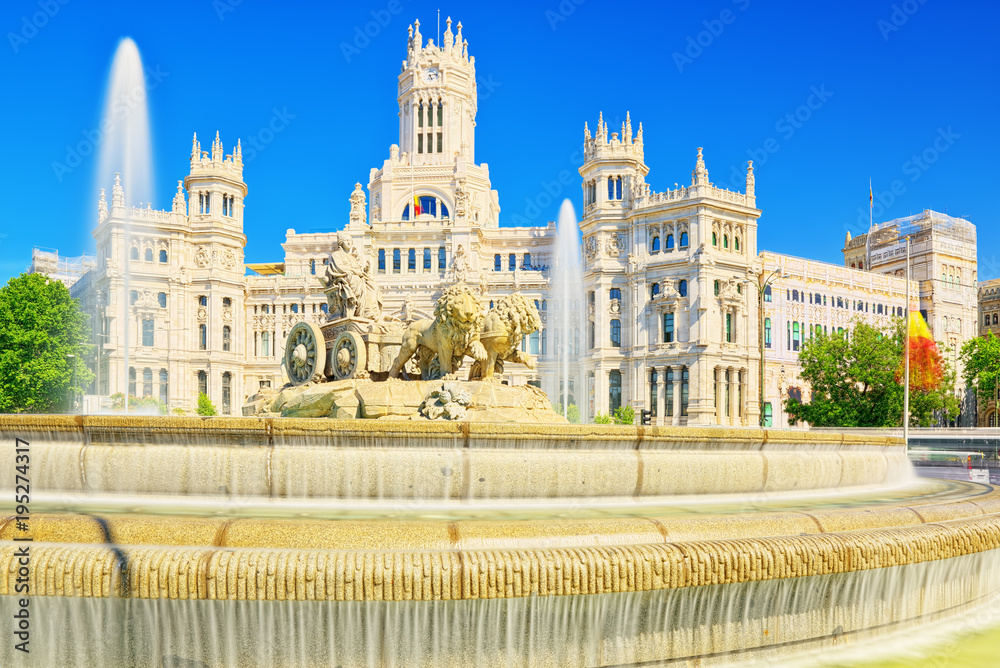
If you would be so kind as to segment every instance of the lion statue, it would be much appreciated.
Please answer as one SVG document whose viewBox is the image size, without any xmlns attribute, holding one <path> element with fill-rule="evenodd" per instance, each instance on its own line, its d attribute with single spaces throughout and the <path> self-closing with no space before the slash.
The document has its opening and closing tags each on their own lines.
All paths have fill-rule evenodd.
<svg viewBox="0 0 1000 668">
<path fill-rule="evenodd" d="M 403 331 L 401 348 L 389 372 L 389 378 L 397 378 L 406 363 L 416 354 L 422 379 L 430 379 L 432 362 L 436 360 L 440 375 L 447 377 L 458 370 L 467 354 L 478 360 L 486 358 L 486 352 L 478 340 L 484 318 L 481 301 L 473 291 L 462 282 L 445 289 L 435 308 L 434 319 L 424 319 L 413 322 Z"/>
<path fill-rule="evenodd" d="M 502 374 L 505 361 L 520 362 L 532 370 L 536 367 L 530 354 L 520 351 L 520 345 L 524 336 L 529 336 L 541 328 L 541 321 L 537 310 L 533 302 L 525 298 L 519 292 L 503 297 L 486 315 L 480 341 L 486 353 L 485 359 L 477 359 L 470 369 L 469 380 L 494 380 L 496 374 Z"/>
</svg>

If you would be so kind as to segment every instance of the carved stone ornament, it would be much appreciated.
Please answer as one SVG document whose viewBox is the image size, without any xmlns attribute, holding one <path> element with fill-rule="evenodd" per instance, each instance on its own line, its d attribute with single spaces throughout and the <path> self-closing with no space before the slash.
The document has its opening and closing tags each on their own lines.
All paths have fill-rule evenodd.
<svg viewBox="0 0 1000 668">
<path fill-rule="evenodd" d="M 616 233 L 612 233 L 607 240 L 606 249 L 609 256 L 613 258 L 619 257 L 625 250 L 625 242 L 623 237 Z"/>
<path fill-rule="evenodd" d="M 200 246 L 196 252 L 195 261 L 198 266 L 202 268 L 208 267 L 211 261 L 211 255 L 206 246 Z"/>
<path fill-rule="evenodd" d="M 237 259 L 235 251 L 230 248 L 228 248 L 223 251 L 221 261 L 222 266 L 226 269 L 235 269 L 237 264 Z"/>
<path fill-rule="evenodd" d="M 592 260 L 597 257 L 599 250 L 599 243 L 596 235 L 594 235 L 586 238 L 584 244 L 585 250 L 585 254 L 588 260 Z"/>
</svg>

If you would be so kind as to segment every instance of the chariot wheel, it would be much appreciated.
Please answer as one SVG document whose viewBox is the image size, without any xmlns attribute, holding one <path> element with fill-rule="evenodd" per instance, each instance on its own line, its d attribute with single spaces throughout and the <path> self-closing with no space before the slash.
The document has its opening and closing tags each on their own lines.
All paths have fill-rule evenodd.
<svg viewBox="0 0 1000 668">
<path fill-rule="evenodd" d="M 289 379 L 292 385 L 301 385 L 309 381 L 317 374 L 322 375 L 326 360 L 326 347 L 323 334 L 319 327 L 314 324 L 305 322 L 295 324 L 287 337 L 284 360 Z"/>
<path fill-rule="evenodd" d="M 339 380 L 355 378 L 362 372 L 367 370 L 367 355 L 365 341 L 358 332 L 344 331 L 339 334 L 333 345 L 331 359 L 334 377 Z"/>
</svg>

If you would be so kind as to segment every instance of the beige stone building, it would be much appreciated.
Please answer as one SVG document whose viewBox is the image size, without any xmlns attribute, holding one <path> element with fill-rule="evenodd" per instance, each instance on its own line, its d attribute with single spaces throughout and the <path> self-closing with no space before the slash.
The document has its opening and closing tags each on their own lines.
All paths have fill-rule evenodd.
<svg viewBox="0 0 1000 668">
<path fill-rule="evenodd" d="M 384 316 L 404 322 L 430 315 L 444 285 L 461 279 L 477 290 L 486 306 L 517 290 L 537 303 L 544 327 L 522 343 L 538 360 L 537 370 L 511 364 L 504 370 L 508 382 L 538 384 L 555 399 L 560 393 L 555 350 L 560 339 L 580 360 L 569 367 L 569 395 L 586 419 L 626 404 L 651 412 L 654 425 L 757 425 L 787 426 L 783 400 L 810 392 L 799 376 L 798 350 L 814 332 L 848 329 L 859 320 L 886 326 L 904 311 L 906 288 L 894 240 L 903 228 L 915 230 L 912 293 L 940 339 L 944 334 L 950 349 L 975 333 L 975 227 L 935 213 L 878 226 L 869 245 L 865 236 L 846 241 L 844 267 L 758 250 L 758 203 L 752 165 L 748 165 L 744 193 L 713 186 L 700 148 L 689 185 L 655 192 L 647 181 L 642 125 L 633 132 L 630 116 L 616 133 L 600 117 L 593 135 L 585 124 L 581 230 L 583 278 L 579 299 L 565 306 L 580 313 L 580 328 L 565 332 L 554 329 L 553 264 L 555 226 L 505 227 L 498 192 L 492 188 L 489 167 L 475 156 L 477 98 L 475 64 L 459 23 L 454 34 L 448 21 L 439 46 L 423 39 L 418 22 L 409 29 L 406 58 L 397 79 L 398 138 L 364 184 L 345 187 L 344 218 L 331 226 L 343 229 L 380 284 Z M 285 337 L 297 321 L 324 322 L 328 316 L 322 285 L 326 259 L 337 243 L 336 233 L 285 232 L 283 256 L 267 263 L 243 264 L 244 183 L 240 147 L 226 157 L 219 136 L 205 153 L 194 139 L 190 169 L 167 212 L 126 206 L 127 184 L 114 184 L 110 206 L 102 193 L 98 208 L 97 265 L 72 287 L 94 319 L 95 339 L 102 342 L 95 392 L 106 396 L 130 388 L 134 394 L 159 396 L 174 408 L 192 410 L 199 391 L 205 391 L 223 414 L 238 414 L 244 400 L 262 385 L 282 385 Z M 764 355 L 764 404 L 759 401 L 762 346 Z"/>
<path fill-rule="evenodd" d="M 993 279 L 978 283 L 979 336 L 986 336 L 991 333 L 995 336 L 1000 336 L 1000 279 Z M 998 399 L 1000 399 L 1000 389 L 991 401 L 978 400 L 978 427 L 997 427 L 1000 416 L 998 412 Z"/>
</svg>

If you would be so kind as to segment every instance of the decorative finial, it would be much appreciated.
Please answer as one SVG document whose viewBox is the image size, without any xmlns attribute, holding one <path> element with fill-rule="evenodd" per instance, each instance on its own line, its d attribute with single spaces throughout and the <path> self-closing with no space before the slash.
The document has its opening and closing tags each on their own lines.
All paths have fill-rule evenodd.
<svg viewBox="0 0 1000 668">
<path fill-rule="evenodd" d="M 630 117 L 630 113 L 627 111 L 626 117 L 626 121 L 624 126 L 623 135 L 626 143 L 631 143 L 632 139 L 632 130 Z"/>
<path fill-rule="evenodd" d="M 753 162 L 751 159 L 748 163 L 746 178 L 746 197 L 755 197 L 755 178 L 753 168 Z"/>
<path fill-rule="evenodd" d="M 643 127 L 641 121 L 639 124 L 638 132 L 636 138 L 636 142 L 638 143 L 642 143 L 643 137 Z"/>
<path fill-rule="evenodd" d="M 585 140 L 590 140 L 591 136 L 587 122 L 585 120 L 585 126 L 584 130 L 585 136 Z"/>
<path fill-rule="evenodd" d="M 708 185 L 708 173 L 703 158 L 702 147 L 697 147 L 697 154 L 696 167 L 692 174 L 692 185 Z"/>
</svg>

